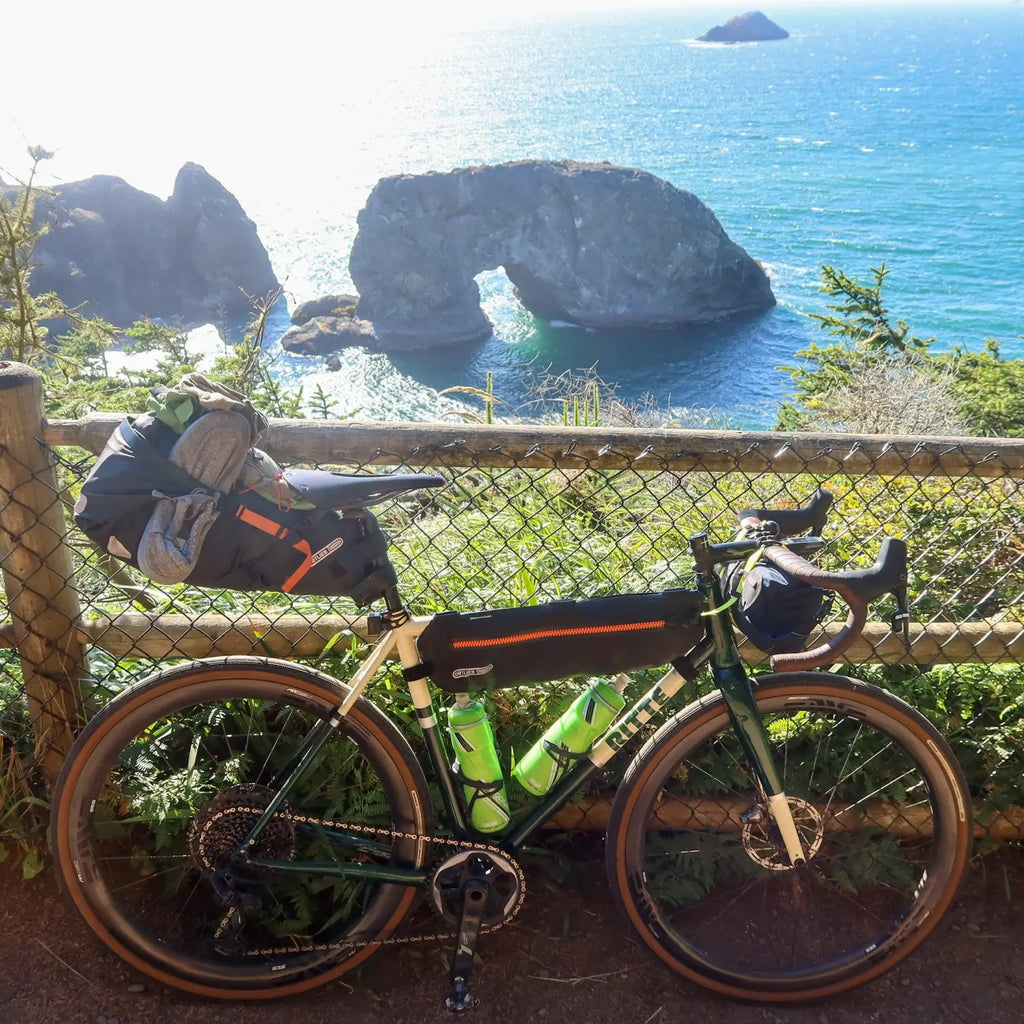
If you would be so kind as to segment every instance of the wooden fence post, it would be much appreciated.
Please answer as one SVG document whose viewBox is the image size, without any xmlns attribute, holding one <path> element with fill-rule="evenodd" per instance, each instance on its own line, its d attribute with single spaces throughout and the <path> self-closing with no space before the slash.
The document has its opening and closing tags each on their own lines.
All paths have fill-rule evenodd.
<svg viewBox="0 0 1024 1024">
<path fill-rule="evenodd" d="M 84 718 L 83 681 L 89 676 L 86 656 L 77 632 L 81 608 L 72 581 L 73 571 L 58 480 L 50 450 L 42 443 L 44 413 L 41 376 L 29 366 L 11 362 L 0 362 L 0 563 L 35 736 L 35 760 L 47 781 L 52 783 Z"/>
</svg>

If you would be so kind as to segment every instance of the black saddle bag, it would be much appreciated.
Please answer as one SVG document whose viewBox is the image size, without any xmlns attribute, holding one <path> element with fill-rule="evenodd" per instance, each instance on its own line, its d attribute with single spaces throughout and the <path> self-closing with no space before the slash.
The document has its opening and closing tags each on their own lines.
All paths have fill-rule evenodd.
<svg viewBox="0 0 1024 1024">
<path fill-rule="evenodd" d="M 85 483 L 75 509 L 76 523 L 95 544 L 159 581 L 228 589 L 351 597 L 359 606 L 375 602 L 397 580 L 388 556 L 388 543 L 374 516 L 366 509 L 324 510 L 291 507 L 289 502 L 276 502 L 252 491 L 220 491 L 196 479 L 167 457 L 179 435 L 150 415 L 125 420 L 116 430 Z M 172 568 L 178 575 L 161 578 L 150 572 L 143 556 L 147 531 L 151 532 L 154 512 L 160 500 L 181 503 L 186 512 L 166 527 L 166 548 L 181 556 Z M 194 525 L 193 506 L 207 516 L 200 541 L 191 541 Z"/>
<path fill-rule="evenodd" d="M 471 613 L 445 612 L 434 617 L 417 641 L 421 659 L 431 680 L 445 691 L 458 692 L 511 687 L 575 676 L 605 676 L 625 671 L 665 665 L 688 652 L 704 634 L 699 593 L 681 589 L 654 594 L 620 595 L 585 601 L 562 601 L 536 606 Z"/>
</svg>

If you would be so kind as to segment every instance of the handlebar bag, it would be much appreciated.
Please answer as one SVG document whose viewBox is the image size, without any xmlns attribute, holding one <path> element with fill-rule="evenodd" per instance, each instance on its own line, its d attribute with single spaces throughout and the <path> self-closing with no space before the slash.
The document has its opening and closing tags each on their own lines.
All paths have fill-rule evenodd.
<svg viewBox="0 0 1024 1024">
<path fill-rule="evenodd" d="M 767 654 L 800 652 L 805 648 L 809 636 L 831 607 L 831 592 L 801 581 L 774 565 L 761 562 L 744 572 L 744 563 L 738 562 L 729 564 L 725 572 L 725 592 L 737 598 L 731 609 L 735 624 L 757 648 Z"/>
<path fill-rule="evenodd" d="M 655 594 L 619 595 L 584 601 L 561 601 L 534 606 L 469 613 L 447 612 L 435 616 L 417 640 L 421 660 L 432 682 L 449 693 L 511 687 L 575 676 L 594 676 L 665 665 L 689 651 L 704 634 L 701 598 L 696 591 L 677 589 Z"/>
</svg>

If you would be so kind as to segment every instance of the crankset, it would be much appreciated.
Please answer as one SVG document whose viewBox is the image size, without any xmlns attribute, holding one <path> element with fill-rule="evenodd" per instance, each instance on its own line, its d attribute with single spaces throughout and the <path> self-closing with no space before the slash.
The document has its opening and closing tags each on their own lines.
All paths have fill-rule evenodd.
<svg viewBox="0 0 1024 1024">
<path fill-rule="evenodd" d="M 450 926 L 458 926 L 462 910 L 462 895 L 467 885 L 474 881 L 486 884 L 488 891 L 487 899 L 481 909 L 481 926 L 485 929 L 495 928 L 511 919 L 519 910 L 525 896 L 525 885 L 522 870 L 516 862 L 504 854 L 494 850 L 475 848 L 460 851 L 448 857 L 435 869 L 430 887 L 431 900 L 435 909 Z"/>
<path fill-rule="evenodd" d="M 481 930 L 501 926 L 517 913 L 525 896 L 525 885 L 521 868 L 516 862 L 496 849 L 463 849 L 444 860 L 435 871 L 430 886 L 431 898 L 435 908 L 445 921 L 456 926 L 457 936 L 449 974 L 450 989 L 444 1005 L 452 1012 L 462 1012 L 477 1004 L 469 989 L 469 978 L 472 970 L 477 940 Z"/>
</svg>

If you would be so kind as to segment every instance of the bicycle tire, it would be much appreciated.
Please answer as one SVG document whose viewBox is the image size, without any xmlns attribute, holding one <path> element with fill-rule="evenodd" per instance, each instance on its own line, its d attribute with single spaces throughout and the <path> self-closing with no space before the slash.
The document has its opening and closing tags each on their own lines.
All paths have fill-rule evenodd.
<svg viewBox="0 0 1024 1024">
<path fill-rule="evenodd" d="M 903 701 L 874 686 L 821 672 L 762 677 L 754 691 L 808 857 L 804 864 L 791 868 L 745 764 L 720 692 L 709 694 L 679 712 L 651 737 L 628 768 L 610 813 L 605 861 L 614 899 L 646 945 L 673 970 L 711 990 L 745 1000 L 794 1002 L 830 996 L 870 980 L 901 961 L 931 932 L 955 896 L 969 857 L 973 828 L 969 795 L 963 773 L 945 741 L 931 723 Z"/>
<path fill-rule="evenodd" d="M 117 696 L 90 721 L 68 756 L 54 791 L 50 846 L 66 890 L 94 934 L 119 956 L 148 975 L 175 988 L 212 998 L 259 999 L 295 994 L 332 981 L 365 960 L 402 922 L 420 890 L 410 885 L 263 869 L 241 879 L 242 909 L 225 910 L 210 885 L 211 870 L 249 831 L 270 791 L 263 789 L 273 770 L 285 765 L 312 724 L 330 717 L 349 692 L 347 686 L 316 670 L 266 658 L 232 657 L 196 662 L 156 673 Z M 277 860 L 342 858 L 420 868 L 426 855 L 433 824 L 426 779 L 409 745 L 393 723 L 367 699 L 360 697 L 289 793 L 283 809 L 263 831 L 256 853 Z M 338 845 L 328 828 L 298 821 L 299 816 L 382 827 L 384 835 L 366 839 L 374 853 Z"/>
</svg>

